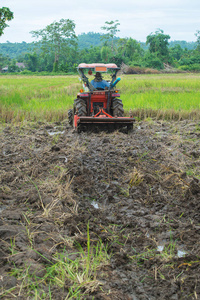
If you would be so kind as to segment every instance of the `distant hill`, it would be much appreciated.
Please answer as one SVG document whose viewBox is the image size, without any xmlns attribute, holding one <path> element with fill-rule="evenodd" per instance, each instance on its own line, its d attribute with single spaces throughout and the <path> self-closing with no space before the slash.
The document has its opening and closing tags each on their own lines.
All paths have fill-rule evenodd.
<svg viewBox="0 0 200 300">
<path fill-rule="evenodd" d="M 87 33 L 83 33 L 80 35 L 78 35 L 78 45 L 79 49 L 89 48 L 92 46 L 101 46 L 102 44 L 101 38 L 103 35 L 103 34 L 91 32 Z M 173 47 L 178 44 L 179 45 L 184 49 L 193 50 L 196 46 L 196 42 L 178 41 L 174 40 L 176 41 L 170 41 L 169 43 L 169 47 Z M 141 46 L 145 51 L 146 49 L 147 51 L 148 47 L 145 42 L 139 42 Z M 115 38 L 115 40 L 118 40 L 120 38 Z"/>
<path fill-rule="evenodd" d="M 174 47 L 176 45 L 180 45 L 182 49 L 186 49 L 185 48 L 189 50 L 191 50 L 195 49 L 196 45 L 196 42 L 179 41 L 174 40 L 176 41 L 170 41 L 169 44 L 169 48 Z M 145 42 L 140 42 L 141 47 L 145 50 L 149 49 L 148 48 L 148 47 Z"/>
<path fill-rule="evenodd" d="M 83 33 L 79 35 L 78 36 L 78 48 L 81 49 L 88 48 L 96 46 L 101 46 L 102 44 L 101 38 L 103 35 L 99 33 L 89 32 L 87 33 Z"/>
<path fill-rule="evenodd" d="M 12 59 L 16 59 L 17 58 L 21 55 L 23 56 L 24 54 L 32 51 L 33 47 L 33 43 L 28 43 L 24 42 L 20 43 L 12 43 L 9 42 L 5 43 L 0 43 L 0 55 L 7 56 L 8 56 Z M 81 49 L 93 47 L 98 46 L 102 46 L 102 43 L 101 38 L 103 34 L 91 32 L 87 32 L 89 33 L 83 33 L 79 35 L 78 36 L 78 48 Z M 169 47 L 173 47 L 177 44 L 179 44 L 183 49 L 188 48 L 186 49 L 191 50 L 195 48 L 196 44 L 195 42 L 177 41 L 170 41 L 169 43 Z M 141 47 L 145 50 L 149 49 L 145 42 L 140 42 L 141 46 Z M 118 39 L 120 38 L 116 38 L 116 40 Z"/>
<path fill-rule="evenodd" d="M 15 59 L 21 55 L 25 54 L 26 53 L 31 52 L 33 47 L 33 43 L 28 43 L 24 42 L 20 43 L 12 43 L 9 42 L 5 43 L 0 43 L 0 54 L 6 57 L 7 56 L 11 58 L 11 59 Z"/>
<path fill-rule="evenodd" d="M 170 41 L 169 43 L 169 47 L 174 47 L 176 45 L 180 45 L 181 47 L 181 48 L 185 49 L 185 48 L 189 50 L 191 50 L 195 49 L 196 45 L 197 46 L 196 42 L 189 42 L 182 40 L 184 41 L 180 41 L 174 40 L 176 41 Z"/>
</svg>

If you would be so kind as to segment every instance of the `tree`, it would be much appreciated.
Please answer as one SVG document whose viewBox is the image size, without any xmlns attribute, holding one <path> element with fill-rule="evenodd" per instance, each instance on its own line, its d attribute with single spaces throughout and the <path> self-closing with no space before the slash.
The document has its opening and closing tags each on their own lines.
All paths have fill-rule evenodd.
<svg viewBox="0 0 200 300">
<path fill-rule="evenodd" d="M 183 55 L 184 51 L 179 44 L 174 45 L 176 46 L 170 48 L 169 51 L 172 58 L 177 61 L 180 60 L 181 56 Z"/>
<path fill-rule="evenodd" d="M 1 53 L 0 56 L 0 70 L 7 65 L 8 65 L 8 64 L 10 60 L 9 56 L 3 56 Z"/>
<path fill-rule="evenodd" d="M 5 28 L 9 26 L 7 25 L 6 21 L 9 21 L 13 19 L 14 17 L 13 12 L 11 12 L 9 8 L 5 7 L 1 7 L 3 8 L 0 8 L 0 36 L 2 35 Z"/>
<path fill-rule="evenodd" d="M 121 24 L 117 21 L 119 20 L 114 20 L 116 21 L 109 21 L 111 22 L 106 21 L 104 26 L 102 27 L 101 28 L 101 29 L 106 31 L 108 33 L 104 35 L 103 34 L 102 39 L 103 39 L 107 41 L 109 41 L 111 38 L 111 46 L 112 52 L 114 51 L 114 47 L 113 43 L 114 37 L 117 35 L 115 34 L 121 30 L 117 29 L 117 27 Z"/>
<path fill-rule="evenodd" d="M 105 45 L 105 47 L 104 45 L 101 49 L 101 57 L 102 61 L 108 63 L 109 59 L 111 56 L 111 54 L 110 47 L 109 47 Z"/>
<path fill-rule="evenodd" d="M 120 53 L 123 58 L 125 56 L 126 46 L 128 38 L 120 38 L 117 43 L 118 47 L 118 53 Z"/>
<path fill-rule="evenodd" d="M 38 64 L 39 58 L 39 57 L 35 52 L 33 53 L 28 53 L 26 54 L 24 59 L 25 59 L 28 70 L 33 71 L 31 72 L 36 72 L 38 68 L 39 62 Z"/>
<path fill-rule="evenodd" d="M 147 36 L 146 42 L 147 46 L 149 43 L 149 49 L 150 53 L 154 53 L 160 59 L 166 62 L 168 62 L 169 58 L 169 51 L 168 47 L 169 43 L 168 41 L 170 38 L 170 36 L 165 34 L 164 34 L 163 30 L 160 29 L 154 33 L 151 33 L 151 34 Z"/>
<path fill-rule="evenodd" d="M 195 33 L 195 35 L 197 38 L 197 43 L 196 41 L 197 45 L 196 50 L 199 51 L 200 51 L 200 30 L 196 30 L 198 31 Z"/>
<path fill-rule="evenodd" d="M 8 72 L 11 73 L 16 72 L 20 72 L 20 68 L 15 64 L 17 63 L 15 59 L 11 60 L 11 61 L 8 66 Z"/>
<path fill-rule="evenodd" d="M 143 61 L 144 66 L 150 68 L 158 69 L 159 70 L 164 68 L 164 66 L 162 62 L 159 57 L 158 57 L 156 53 L 150 53 L 150 51 L 147 51 L 144 56 Z"/>
<path fill-rule="evenodd" d="M 143 52 L 143 51 L 140 45 L 135 39 L 129 38 L 127 41 L 126 45 L 125 54 L 130 60 L 131 61 L 139 59 L 140 56 L 141 58 L 141 56 Z"/>
<path fill-rule="evenodd" d="M 75 34 L 75 24 L 72 20 L 68 19 L 62 19 L 58 22 L 54 22 L 44 28 L 44 29 L 36 31 L 32 31 L 31 34 L 38 39 L 40 39 L 38 43 L 41 47 L 43 53 L 49 54 L 54 53 L 54 58 L 53 71 L 57 71 L 59 66 L 59 61 L 61 54 L 66 56 L 71 52 L 72 48 L 77 46 L 77 38 Z"/>
</svg>

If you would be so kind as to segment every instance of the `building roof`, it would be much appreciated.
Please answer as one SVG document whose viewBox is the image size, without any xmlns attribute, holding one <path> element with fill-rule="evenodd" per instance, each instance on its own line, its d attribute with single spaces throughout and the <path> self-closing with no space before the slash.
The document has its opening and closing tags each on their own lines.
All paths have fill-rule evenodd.
<svg viewBox="0 0 200 300">
<path fill-rule="evenodd" d="M 16 63 L 16 67 L 17 66 L 20 68 L 25 68 L 25 67 L 24 63 Z"/>
</svg>

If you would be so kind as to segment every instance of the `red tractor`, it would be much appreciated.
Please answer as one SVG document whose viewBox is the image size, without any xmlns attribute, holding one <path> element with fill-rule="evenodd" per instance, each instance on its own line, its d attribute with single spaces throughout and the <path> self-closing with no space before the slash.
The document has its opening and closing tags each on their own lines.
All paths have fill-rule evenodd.
<svg viewBox="0 0 200 300">
<path fill-rule="evenodd" d="M 77 68 L 83 83 L 83 89 L 78 93 L 77 97 L 74 101 L 73 109 L 68 110 L 68 116 L 69 124 L 75 128 L 78 132 L 83 131 L 94 129 L 101 129 L 106 128 L 106 130 L 111 131 L 117 129 L 126 128 L 128 133 L 133 127 L 134 118 L 130 117 L 124 117 L 124 111 L 123 107 L 122 100 L 117 97 L 121 97 L 115 87 L 120 78 L 116 78 L 117 72 L 121 69 L 115 64 L 109 64 L 97 63 L 89 64 L 81 63 Z M 92 84 L 94 80 L 90 83 L 88 79 L 83 72 L 87 70 L 90 76 L 94 70 L 100 77 L 102 72 L 109 72 L 111 76 L 111 81 L 107 82 L 103 81 L 107 87 L 103 88 L 102 89 L 102 85 L 95 82 Z"/>
</svg>

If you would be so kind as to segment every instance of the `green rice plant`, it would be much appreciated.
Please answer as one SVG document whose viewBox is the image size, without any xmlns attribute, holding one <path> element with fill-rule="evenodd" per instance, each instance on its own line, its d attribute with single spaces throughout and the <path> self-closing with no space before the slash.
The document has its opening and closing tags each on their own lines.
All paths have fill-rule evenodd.
<svg viewBox="0 0 200 300">
<path fill-rule="evenodd" d="M 133 116 L 140 118 L 154 117 L 158 118 L 179 119 L 183 118 L 199 119 L 200 113 L 200 74 L 150 74 L 148 75 L 121 75 L 122 79 L 118 85 L 126 114 L 129 110 Z M 0 92 L 1 96 L 0 105 L 0 118 L 2 122 L 24 122 L 25 120 L 32 121 L 61 121 L 67 119 L 67 110 L 72 106 L 77 94 L 82 87 L 77 76 L 0 76 Z"/>
<path fill-rule="evenodd" d="M 34 181 L 27 175 L 28 179 L 34 186 L 35 187 L 38 194 L 41 206 L 45 213 L 45 208 L 41 195 L 38 187 Z"/>
<path fill-rule="evenodd" d="M 25 214 L 23 214 L 24 217 L 27 223 L 27 225 L 25 227 L 25 232 L 27 236 L 29 243 L 29 245 L 31 249 L 33 248 L 34 234 L 30 228 L 30 224 Z"/>
<path fill-rule="evenodd" d="M 177 253 L 176 250 L 177 246 L 177 242 L 175 240 L 174 242 L 171 234 L 170 235 L 170 239 L 169 243 L 168 243 L 159 250 L 159 247 L 151 249 L 150 249 L 147 247 L 146 251 L 145 251 L 141 253 L 137 253 L 135 249 L 133 249 L 136 253 L 133 255 L 129 258 L 137 262 L 138 265 L 140 265 L 144 263 L 144 261 L 153 259 L 155 257 L 160 259 L 160 260 L 163 264 L 167 263 L 175 257 Z"/>
<path fill-rule="evenodd" d="M 140 76 L 134 75 L 123 77 L 120 83 L 123 98 L 123 102 L 125 110 L 131 110 L 132 114 L 140 118 L 153 117 L 169 118 L 170 119 L 174 118 L 179 119 L 187 117 L 188 118 L 199 118 L 200 112 L 200 98 L 199 94 L 200 88 L 200 77 L 198 73 L 197 75 L 191 74 L 176 74 L 170 75 L 167 74 L 163 75 L 144 75 Z"/>
<path fill-rule="evenodd" d="M 11 295 L 15 296 L 31 297 L 31 299 L 53 299 L 52 292 L 55 286 L 62 291 L 68 291 L 67 295 L 65 299 L 83 299 L 83 296 L 91 293 L 97 289 L 102 284 L 97 277 L 98 271 L 104 266 L 109 264 L 110 256 L 106 247 L 100 239 L 95 245 L 91 245 L 89 229 L 89 224 L 88 222 L 87 231 L 87 247 L 85 249 L 79 245 L 79 252 L 70 253 L 64 248 L 62 253 L 57 252 L 53 257 L 53 262 L 49 260 L 43 255 L 36 251 L 40 255 L 46 260 L 46 265 L 44 265 L 41 276 L 40 277 L 36 269 L 35 272 L 31 271 L 31 265 L 22 268 L 14 266 L 13 270 L 10 273 L 11 276 L 15 276 L 19 284 L 12 289 L 3 291 L 2 296 Z M 48 293 L 46 288 L 46 287 L 48 287 Z"/>
<path fill-rule="evenodd" d="M 124 247 L 128 240 L 130 234 L 126 235 L 123 234 L 123 231 L 125 231 L 125 228 L 121 225 L 113 224 L 109 224 L 109 226 L 100 226 L 104 229 L 102 230 L 109 233 L 109 241 L 110 239 L 109 247 L 111 248 L 113 244 L 117 244 L 122 246 Z M 124 241 L 122 242 L 121 238 L 123 237 Z"/>
<path fill-rule="evenodd" d="M 144 261 L 146 260 L 146 261 L 155 257 L 156 255 L 157 250 L 155 249 L 151 249 L 147 248 L 147 250 L 141 253 L 137 253 L 135 249 L 133 249 L 136 253 L 128 258 L 132 259 L 131 260 L 136 262 L 138 266 L 143 265 Z"/>
<path fill-rule="evenodd" d="M 10 239 L 10 245 L 9 249 L 11 253 L 12 256 L 18 253 L 18 252 L 16 248 L 15 241 L 15 237 L 12 239 Z"/>
<path fill-rule="evenodd" d="M 7 77 L 0 77 L 0 91 L 1 95 L 0 110 L 1 120 L 7 122 L 11 121 L 20 122 L 26 119 L 31 121 L 40 120 L 53 121 L 58 119 L 62 120 L 67 117 L 67 110 L 72 104 L 80 85 L 76 76 L 39 77 L 29 76 L 20 76 L 18 77 L 11 76 Z"/>
<path fill-rule="evenodd" d="M 179 92 L 174 95 L 173 93 L 163 93 L 160 91 L 151 91 L 149 92 L 145 92 L 141 94 L 133 94 L 135 95 L 126 94 L 124 97 L 124 108 L 127 110 L 131 108 L 133 109 L 138 108 L 136 109 L 157 110 L 173 110 L 176 112 L 180 112 L 178 111 L 185 112 L 183 111 L 191 112 L 195 110 L 200 110 L 200 101 L 199 92 L 193 91 L 189 93 L 179 93 Z"/>
<path fill-rule="evenodd" d="M 85 250 L 81 247 L 79 248 L 79 252 L 74 254 L 77 258 L 73 259 L 75 260 L 70 259 L 65 251 L 61 254 L 57 254 L 55 257 L 56 264 L 52 265 L 48 270 L 48 277 L 52 276 L 54 283 L 63 288 L 68 280 L 70 287 L 68 297 L 71 297 L 75 295 L 81 294 L 84 289 L 86 294 L 95 290 L 101 283 L 97 280 L 97 271 L 104 265 L 109 263 L 109 256 L 106 248 L 101 241 L 95 246 L 91 246 L 90 241 L 89 232 L 89 228 L 87 234 L 88 238 L 87 243 L 87 249 Z"/>
</svg>

